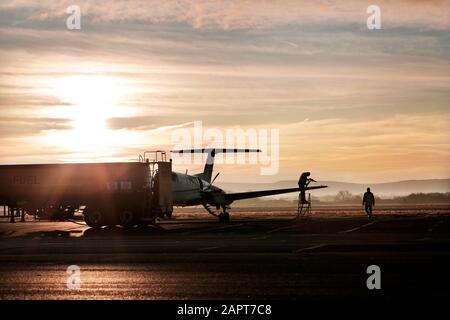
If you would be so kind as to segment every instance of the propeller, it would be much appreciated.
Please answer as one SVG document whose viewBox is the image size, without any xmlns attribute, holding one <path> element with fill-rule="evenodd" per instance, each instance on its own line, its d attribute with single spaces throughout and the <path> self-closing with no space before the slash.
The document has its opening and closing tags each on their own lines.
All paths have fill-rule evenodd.
<svg viewBox="0 0 450 320">
<path fill-rule="evenodd" d="M 219 176 L 220 172 L 218 172 L 215 176 L 214 178 L 209 185 L 209 187 L 205 187 L 203 184 L 203 182 L 201 178 L 198 178 L 199 183 L 200 187 L 200 190 L 203 192 L 209 192 L 211 191 L 211 187 L 218 176 Z"/>
<path fill-rule="evenodd" d="M 218 172 L 213 179 L 210 184 L 212 185 L 218 176 L 219 176 L 220 172 Z"/>
</svg>

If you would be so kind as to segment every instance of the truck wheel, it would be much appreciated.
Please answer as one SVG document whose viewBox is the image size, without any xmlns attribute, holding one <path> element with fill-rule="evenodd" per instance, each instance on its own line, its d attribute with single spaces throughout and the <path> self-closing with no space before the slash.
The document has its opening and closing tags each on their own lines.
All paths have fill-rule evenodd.
<svg viewBox="0 0 450 320">
<path fill-rule="evenodd" d="M 88 210 L 84 212 L 84 219 L 87 225 L 93 228 L 100 228 L 103 224 L 103 215 L 102 211 L 98 209 L 93 209 L 95 210 Z"/>
<path fill-rule="evenodd" d="M 64 211 L 64 214 L 63 218 L 66 219 L 71 219 L 73 218 L 75 213 L 75 209 L 73 208 L 68 208 Z"/>
<path fill-rule="evenodd" d="M 50 220 L 62 220 L 64 214 L 64 210 L 59 207 L 52 206 L 48 208 L 47 208 L 45 212 L 46 212 L 46 217 Z"/>
<path fill-rule="evenodd" d="M 133 227 L 136 223 L 136 218 L 134 213 L 130 210 L 124 210 L 120 212 L 119 217 L 119 223 L 122 227 L 127 228 Z"/>
</svg>

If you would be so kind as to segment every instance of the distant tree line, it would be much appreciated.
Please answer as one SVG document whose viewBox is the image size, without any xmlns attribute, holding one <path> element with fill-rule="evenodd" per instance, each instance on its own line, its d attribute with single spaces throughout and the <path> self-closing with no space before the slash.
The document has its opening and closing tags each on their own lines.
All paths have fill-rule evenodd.
<svg viewBox="0 0 450 320">
<path fill-rule="evenodd" d="M 446 193 L 413 193 L 407 196 L 401 197 L 397 199 L 406 203 L 450 203 L 450 193 L 448 192 Z M 396 201 L 397 198 L 392 199 Z"/>
<path fill-rule="evenodd" d="M 396 196 L 392 198 L 382 198 L 375 195 L 376 203 L 395 203 L 428 204 L 432 203 L 437 204 L 443 204 L 450 203 L 450 193 L 448 192 L 446 193 L 414 193 L 404 196 Z M 357 204 L 362 203 L 362 195 L 354 195 L 348 191 L 339 191 L 333 199 L 327 199 L 321 202 L 330 202 L 346 204 Z"/>
<path fill-rule="evenodd" d="M 450 193 L 414 193 L 404 196 L 397 196 L 390 198 L 381 198 L 375 194 L 376 204 L 450 204 Z M 319 197 L 312 195 L 312 201 L 313 205 L 322 204 L 343 204 L 362 205 L 362 194 L 353 194 L 346 190 L 338 192 L 336 195 L 323 196 Z M 269 198 L 256 198 L 235 202 L 234 207 L 288 207 L 297 206 L 297 200 L 283 198 L 279 199 Z"/>
</svg>

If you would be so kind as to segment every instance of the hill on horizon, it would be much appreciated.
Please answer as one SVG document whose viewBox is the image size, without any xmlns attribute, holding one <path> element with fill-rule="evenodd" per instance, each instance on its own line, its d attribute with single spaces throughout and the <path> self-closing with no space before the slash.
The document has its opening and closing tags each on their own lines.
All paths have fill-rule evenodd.
<svg viewBox="0 0 450 320">
<path fill-rule="evenodd" d="M 348 191 L 355 195 L 364 193 L 367 187 L 370 187 L 373 192 L 378 196 L 386 197 L 401 196 L 408 195 L 412 193 L 430 193 L 437 192 L 441 193 L 450 192 L 450 178 L 448 179 L 435 179 L 413 180 L 406 180 L 394 182 L 378 183 L 367 184 L 332 181 L 321 181 L 310 185 L 327 185 L 329 188 L 317 190 L 312 193 L 316 196 L 326 196 L 335 195 L 340 191 Z M 240 192 L 260 190 L 270 189 L 289 188 L 297 186 L 297 180 L 285 180 L 272 183 L 252 183 L 218 182 L 214 184 L 229 192 Z M 291 195 L 287 194 L 278 196 L 278 198 L 290 198 L 297 195 Z"/>
</svg>

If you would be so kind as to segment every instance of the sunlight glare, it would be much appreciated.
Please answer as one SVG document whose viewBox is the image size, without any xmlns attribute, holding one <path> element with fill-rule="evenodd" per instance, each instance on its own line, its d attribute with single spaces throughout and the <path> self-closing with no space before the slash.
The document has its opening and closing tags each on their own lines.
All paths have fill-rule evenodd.
<svg viewBox="0 0 450 320">
<path fill-rule="evenodd" d="M 57 108 L 52 111 L 52 116 L 70 119 L 74 130 L 69 130 L 52 133 L 54 141 L 74 151 L 97 151 L 112 145 L 116 140 L 117 135 L 112 135 L 112 130 L 108 130 L 107 119 L 118 116 L 125 116 L 124 109 L 120 107 L 120 104 L 126 96 L 126 90 L 124 85 L 118 79 L 109 77 L 99 76 L 70 76 L 56 80 L 52 86 L 54 95 L 61 100 L 61 102 L 68 105 Z"/>
</svg>

